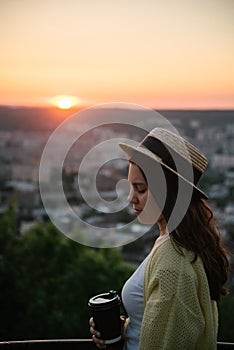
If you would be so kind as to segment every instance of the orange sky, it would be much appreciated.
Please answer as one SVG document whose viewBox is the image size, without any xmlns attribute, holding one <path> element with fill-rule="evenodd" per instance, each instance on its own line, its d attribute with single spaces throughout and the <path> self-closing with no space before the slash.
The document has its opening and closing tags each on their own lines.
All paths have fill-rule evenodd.
<svg viewBox="0 0 234 350">
<path fill-rule="evenodd" d="M 119 101 L 137 103 L 156 108 L 234 108 L 234 0 L 134 0 L 120 0 L 116 1 L 106 0 L 50 0 L 46 1 L 32 0 L 0 0 L 0 104 L 34 105 L 49 104 L 52 96 L 68 94 L 78 97 L 81 105 Z"/>
</svg>

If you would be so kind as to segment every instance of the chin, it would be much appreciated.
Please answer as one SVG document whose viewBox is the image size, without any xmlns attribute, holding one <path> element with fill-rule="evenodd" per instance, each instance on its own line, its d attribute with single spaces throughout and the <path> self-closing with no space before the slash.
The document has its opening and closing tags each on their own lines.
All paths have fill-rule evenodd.
<svg viewBox="0 0 234 350">
<path fill-rule="evenodd" d="M 151 225 L 155 224 L 157 220 L 154 218 L 144 217 L 144 215 L 140 215 L 137 217 L 139 222 L 142 224 L 147 225 Z"/>
</svg>

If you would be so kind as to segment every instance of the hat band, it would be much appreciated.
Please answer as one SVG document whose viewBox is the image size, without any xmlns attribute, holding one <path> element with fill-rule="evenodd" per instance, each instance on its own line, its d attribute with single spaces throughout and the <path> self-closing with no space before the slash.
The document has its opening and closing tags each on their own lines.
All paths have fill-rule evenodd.
<svg viewBox="0 0 234 350">
<path fill-rule="evenodd" d="M 178 173 L 178 168 L 177 170 L 176 164 L 178 164 L 180 169 L 183 169 L 183 174 L 181 174 L 182 176 L 186 178 L 191 182 L 191 179 L 188 178 L 192 176 L 189 172 L 186 177 L 186 169 L 188 173 L 188 171 L 192 165 L 193 173 L 193 181 L 194 185 L 196 185 L 200 178 L 202 174 L 202 172 L 193 166 L 190 162 L 173 150 L 170 146 L 166 146 L 158 139 L 154 137 L 150 136 L 146 136 L 146 137 L 142 142 L 140 145 L 145 147 L 157 156 L 160 157 L 165 164 Z"/>
</svg>

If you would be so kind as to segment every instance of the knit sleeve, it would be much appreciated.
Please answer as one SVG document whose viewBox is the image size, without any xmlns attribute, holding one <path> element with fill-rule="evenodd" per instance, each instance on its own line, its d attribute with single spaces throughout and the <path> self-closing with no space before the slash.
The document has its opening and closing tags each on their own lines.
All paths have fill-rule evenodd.
<svg viewBox="0 0 234 350">
<path fill-rule="evenodd" d="M 142 324 L 139 350 L 154 350 L 158 349 L 163 350 L 179 349 L 182 350 L 195 349 L 199 338 L 203 332 L 204 326 L 204 318 L 201 311 L 197 295 L 197 289 L 196 278 L 186 271 L 182 257 L 178 256 L 172 257 L 161 254 L 151 264 L 152 268 L 149 275 L 150 276 L 147 282 L 147 293 L 145 303 L 145 307 Z M 155 267 L 157 264 L 157 270 Z"/>
</svg>

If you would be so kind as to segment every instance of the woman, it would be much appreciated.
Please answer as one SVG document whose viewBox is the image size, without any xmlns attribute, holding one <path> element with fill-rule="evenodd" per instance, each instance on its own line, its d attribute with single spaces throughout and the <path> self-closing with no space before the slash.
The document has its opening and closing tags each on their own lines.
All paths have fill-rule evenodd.
<svg viewBox="0 0 234 350">
<path fill-rule="evenodd" d="M 129 172 L 128 177 L 131 187 L 129 199 L 135 213 L 142 224 L 150 224 L 157 223 L 160 233 L 150 253 L 126 283 L 122 292 L 123 303 L 129 316 L 124 322 L 124 350 L 189 350 L 194 349 L 203 350 L 211 350 L 216 349 L 218 322 L 217 302 L 222 294 L 227 294 L 224 285 L 228 277 L 229 265 L 225 250 L 221 244 L 220 238 L 215 226 L 212 212 L 206 202 L 207 196 L 196 186 L 207 165 L 207 160 L 201 152 L 190 143 L 176 134 L 162 128 L 154 128 L 137 147 L 126 144 L 119 144 L 129 158 Z M 91 318 L 90 329 L 94 341 L 99 348 L 105 349 L 105 345 Z"/>
</svg>

